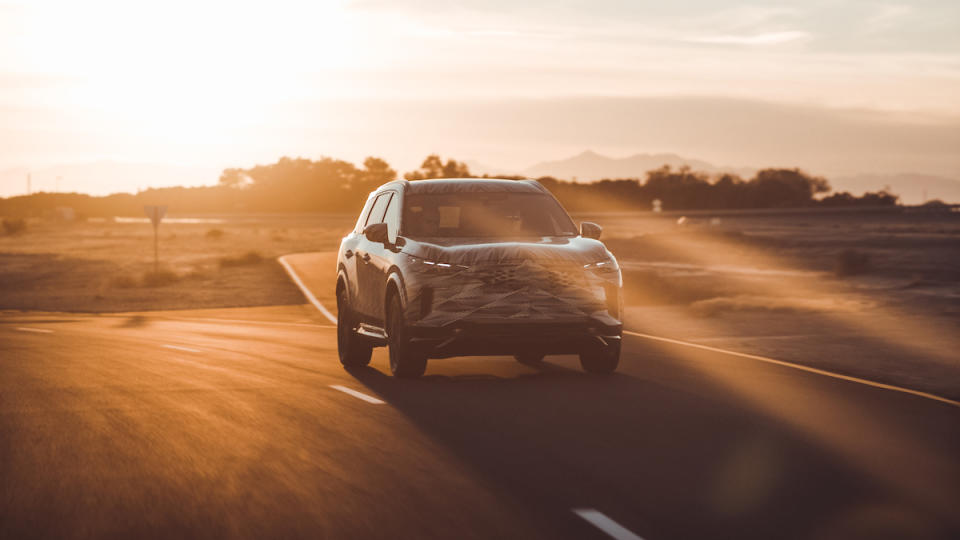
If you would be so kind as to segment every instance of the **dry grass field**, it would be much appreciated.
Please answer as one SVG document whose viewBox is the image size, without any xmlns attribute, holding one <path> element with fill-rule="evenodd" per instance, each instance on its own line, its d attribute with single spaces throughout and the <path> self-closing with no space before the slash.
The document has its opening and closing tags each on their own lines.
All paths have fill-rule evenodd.
<svg viewBox="0 0 960 540">
<path fill-rule="evenodd" d="M 594 220 L 605 227 L 604 240 L 622 263 L 628 303 L 627 326 L 632 330 L 806 364 L 952 397 L 960 397 L 960 337 L 960 214 L 903 212 L 776 212 L 692 214 L 611 213 L 573 216 L 578 220 Z M 173 216 L 160 227 L 161 272 L 153 273 L 153 232 L 149 223 L 124 221 L 67 223 L 29 222 L 24 230 L 0 236 L 0 309 L 83 312 L 119 312 L 301 304 L 305 302 L 275 259 L 285 253 L 335 250 L 344 231 L 352 227 L 353 215 Z"/>
<path fill-rule="evenodd" d="M 0 308 L 44 311 L 109 312 L 270 305 L 303 303 L 303 298 L 275 259 L 285 253 L 336 249 L 344 228 L 349 229 L 355 217 L 333 215 L 277 216 L 179 218 L 175 216 L 161 224 L 159 231 L 160 272 L 153 273 L 153 230 L 148 222 L 29 223 L 25 231 L 15 235 L 0 235 Z"/>
<path fill-rule="evenodd" d="M 960 255 L 960 213 L 885 212 L 747 213 L 655 216 L 619 215 L 587 216 L 606 224 L 607 244 L 622 263 L 628 304 L 627 325 L 637 331 L 793 362 L 960 399 Z"/>
</svg>

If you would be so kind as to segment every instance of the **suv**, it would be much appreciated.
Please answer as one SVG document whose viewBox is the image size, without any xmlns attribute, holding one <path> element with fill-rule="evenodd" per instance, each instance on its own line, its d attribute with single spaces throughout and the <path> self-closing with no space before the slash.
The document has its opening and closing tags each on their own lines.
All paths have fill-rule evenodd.
<svg viewBox="0 0 960 540">
<path fill-rule="evenodd" d="M 599 240 L 601 226 L 585 221 L 578 229 L 558 201 L 539 183 L 532 180 L 444 179 L 389 182 L 371 193 L 352 232 L 343 238 L 338 252 L 336 292 L 338 314 L 337 335 L 340 362 L 347 368 L 368 365 L 374 346 L 388 346 L 391 372 L 397 377 L 418 377 L 424 373 L 428 359 L 470 355 L 512 355 L 521 363 L 536 364 L 549 354 L 578 354 L 584 371 L 608 374 L 616 369 L 620 357 L 622 329 L 622 277 L 617 261 Z"/>
</svg>

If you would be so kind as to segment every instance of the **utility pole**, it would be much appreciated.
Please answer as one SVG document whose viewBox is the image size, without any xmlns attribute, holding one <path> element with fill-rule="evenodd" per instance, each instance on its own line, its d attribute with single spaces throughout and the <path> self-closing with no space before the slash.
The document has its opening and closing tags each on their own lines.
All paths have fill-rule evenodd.
<svg viewBox="0 0 960 540">
<path fill-rule="evenodd" d="M 144 212 L 149 218 L 153 226 L 154 232 L 154 263 L 154 274 L 158 273 L 159 266 L 158 259 L 158 227 L 166 212 L 168 206 L 144 206 Z"/>
<path fill-rule="evenodd" d="M 27 190 L 27 195 L 28 195 L 32 194 L 31 179 L 31 174 L 28 172 L 26 176 Z"/>
</svg>

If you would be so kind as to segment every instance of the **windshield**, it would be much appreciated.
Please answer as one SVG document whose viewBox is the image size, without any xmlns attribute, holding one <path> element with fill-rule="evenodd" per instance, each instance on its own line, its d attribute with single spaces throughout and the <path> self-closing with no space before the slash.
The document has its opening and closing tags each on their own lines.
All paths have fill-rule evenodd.
<svg viewBox="0 0 960 540">
<path fill-rule="evenodd" d="M 575 225 L 556 200 L 548 195 L 539 193 L 492 193 L 463 192 L 438 194 L 411 194 L 406 197 L 403 211 L 402 234 L 411 237 L 478 237 L 573 236 L 577 234 Z"/>
</svg>

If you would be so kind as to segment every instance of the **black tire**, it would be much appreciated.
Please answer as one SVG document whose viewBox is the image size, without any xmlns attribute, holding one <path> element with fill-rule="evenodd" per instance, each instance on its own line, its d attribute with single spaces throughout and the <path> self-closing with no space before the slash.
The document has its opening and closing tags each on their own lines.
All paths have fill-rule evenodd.
<svg viewBox="0 0 960 540">
<path fill-rule="evenodd" d="M 514 358 L 519 362 L 526 365 L 536 365 L 541 363 L 546 355 L 535 353 L 522 353 L 514 355 Z"/>
<path fill-rule="evenodd" d="M 583 370 L 589 373 L 600 374 L 609 374 L 613 372 L 617 369 L 619 363 L 621 347 L 621 342 L 618 340 L 608 345 L 584 352 L 579 355 L 580 360 Z"/>
<path fill-rule="evenodd" d="M 338 311 L 337 324 L 337 337 L 338 353 L 341 364 L 346 368 L 361 367 L 369 364 L 372 354 L 372 346 L 363 342 L 362 338 L 353 331 L 353 317 L 347 301 L 345 290 L 341 288 L 337 293 L 337 307 Z"/>
<path fill-rule="evenodd" d="M 413 350 L 406 331 L 406 324 L 399 296 L 394 293 L 389 295 L 386 307 L 386 330 L 388 339 L 389 357 L 391 372 L 395 377 L 408 378 L 420 377 L 425 371 L 427 363 L 427 356 L 421 352 Z"/>
</svg>

